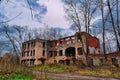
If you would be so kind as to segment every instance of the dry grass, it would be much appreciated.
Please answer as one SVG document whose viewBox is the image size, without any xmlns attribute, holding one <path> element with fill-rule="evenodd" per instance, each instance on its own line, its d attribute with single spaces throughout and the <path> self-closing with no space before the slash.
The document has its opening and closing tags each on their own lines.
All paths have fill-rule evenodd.
<svg viewBox="0 0 120 80">
<path fill-rule="evenodd" d="M 70 66 L 64 65 L 43 65 L 39 66 L 34 66 L 33 69 L 36 70 L 44 71 L 55 72 L 63 72 L 67 73 L 65 72 L 70 73 L 75 73 L 83 75 L 87 75 L 100 76 L 104 76 L 113 77 L 120 78 L 120 68 L 119 68 L 112 66 L 105 66 L 93 67 L 95 66 L 91 67 L 86 67 L 84 66 L 80 67 L 73 65 L 75 66 L 71 65 Z"/>
</svg>

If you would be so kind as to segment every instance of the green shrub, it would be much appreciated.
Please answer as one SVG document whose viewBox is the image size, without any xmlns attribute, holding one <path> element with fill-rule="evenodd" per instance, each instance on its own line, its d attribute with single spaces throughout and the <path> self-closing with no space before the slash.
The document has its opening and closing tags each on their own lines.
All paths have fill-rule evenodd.
<svg viewBox="0 0 120 80">
<path fill-rule="evenodd" d="M 31 74 L 31 72 L 27 69 L 29 68 L 25 68 L 21 66 L 17 65 L 17 67 L 14 72 L 10 73 L 7 72 L 5 75 L 4 72 L 1 72 L 0 76 L 0 80 L 32 80 L 33 76 L 33 74 Z"/>
<path fill-rule="evenodd" d="M 31 80 L 33 79 L 29 76 L 23 75 L 12 74 L 12 75 L 7 76 L 9 75 L 0 75 L 0 80 Z"/>
</svg>

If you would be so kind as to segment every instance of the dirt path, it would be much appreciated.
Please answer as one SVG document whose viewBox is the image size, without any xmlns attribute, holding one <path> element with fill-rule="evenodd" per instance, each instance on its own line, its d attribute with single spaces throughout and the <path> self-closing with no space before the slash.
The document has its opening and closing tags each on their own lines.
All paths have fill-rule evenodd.
<svg viewBox="0 0 120 80">
<path fill-rule="evenodd" d="M 44 75 L 45 76 L 46 74 L 47 77 L 51 77 L 57 80 L 120 80 L 120 78 L 116 78 L 104 77 L 88 76 L 85 76 L 76 74 L 68 73 L 62 73 L 48 72 L 34 71 L 32 72 L 38 77 L 40 77 Z"/>
</svg>

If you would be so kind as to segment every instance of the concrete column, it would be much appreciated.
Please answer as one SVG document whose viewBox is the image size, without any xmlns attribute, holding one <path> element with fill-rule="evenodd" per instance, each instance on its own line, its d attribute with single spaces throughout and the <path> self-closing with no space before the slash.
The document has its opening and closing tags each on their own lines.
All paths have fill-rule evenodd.
<svg viewBox="0 0 120 80">
<path fill-rule="evenodd" d="M 59 50 L 57 50 L 57 56 L 59 56 Z"/>
<path fill-rule="evenodd" d="M 65 48 L 61 50 L 63 50 L 63 56 L 65 56 Z"/>
<path fill-rule="evenodd" d="M 28 61 L 30 67 L 30 58 Z"/>
<path fill-rule="evenodd" d="M 75 57 L 77 60 L 78 51 L 78 49 L 77 51 L 78 47 L 75 47 Z"/>
</svg>

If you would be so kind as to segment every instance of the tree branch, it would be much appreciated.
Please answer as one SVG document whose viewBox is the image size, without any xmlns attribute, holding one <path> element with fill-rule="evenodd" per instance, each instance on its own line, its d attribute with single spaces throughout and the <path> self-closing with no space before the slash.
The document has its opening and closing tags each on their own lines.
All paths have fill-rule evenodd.
<svg viewBox="0 0 120 80">
<path fill-rule="evenodd" d="M 30 4 L 29 0 L 27 0 L 27 2 L 29 6 L 30 11 L 31 13 L 32 19 L 33 21 L 33 13 L 32 8 Z"/>
<path fill-rule="evenodd" d="M 22 14 L 22 12 L 20 13 L 14 17 L 5 21 L 0 22 L 1 23 L 5 23 L 9 22 L 13 20 Z"/>
</svg>

